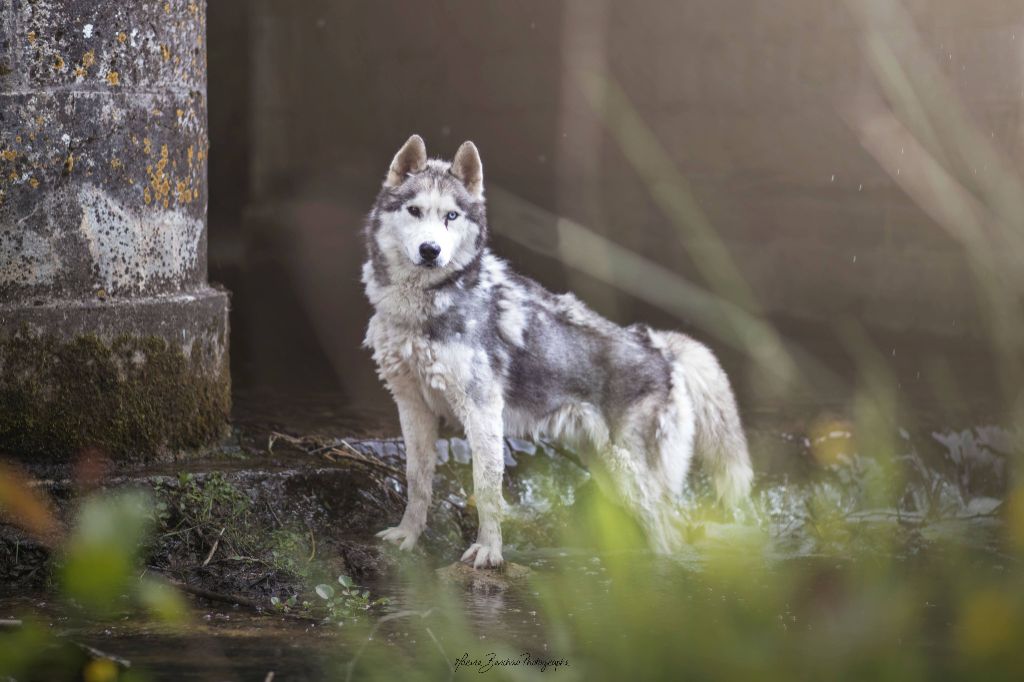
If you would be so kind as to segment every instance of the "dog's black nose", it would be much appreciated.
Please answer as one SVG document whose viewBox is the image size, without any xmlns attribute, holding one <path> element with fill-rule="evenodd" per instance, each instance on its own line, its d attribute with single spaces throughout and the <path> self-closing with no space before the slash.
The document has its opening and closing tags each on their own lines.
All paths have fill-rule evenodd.
<svg viewBox="0 0 1024 682">
<path fill-rule="evenodd" d="M 425 263 L 430 263 L 436 260 L 440 253 L 441 249 L 439 245 L 433 242 L 424 242 L 419 247 L 419 252 L 422 258 Z"/>
</svg>

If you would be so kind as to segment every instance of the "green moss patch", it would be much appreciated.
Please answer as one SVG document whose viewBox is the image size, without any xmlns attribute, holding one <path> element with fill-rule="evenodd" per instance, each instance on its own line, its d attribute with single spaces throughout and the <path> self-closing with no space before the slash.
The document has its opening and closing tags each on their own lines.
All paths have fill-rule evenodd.
<svg viewBox="0 0 1024 682">
<path fill-rule="evenodd" d="M 0 452 L 16 457 L 62 459 L 92 447 L 116 459 L 135 459 L 176 450 L 200 448 L 224 437 L 230 408 L 230 381 L 226 364 L 213 371 L 205 361 L 198 340 L 189 355 L 160 337 L 123 335 L 108 341 L 89 334 L 68 340 L 23 331 L 0 341 Z"/>
</svg>

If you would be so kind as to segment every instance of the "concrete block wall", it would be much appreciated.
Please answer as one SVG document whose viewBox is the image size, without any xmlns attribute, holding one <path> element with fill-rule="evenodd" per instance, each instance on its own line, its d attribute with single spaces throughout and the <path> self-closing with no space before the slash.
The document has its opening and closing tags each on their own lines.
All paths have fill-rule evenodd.
<svg viewBox="0 0 1024 682">
<path fill-rule="evenodd" d="M 883 330 L 959 335 L 977 333 L 977 303 L 961 247 L 927 216 L 864 148 L 847 115 L 865 94 L 879 89 L 866 57 L 863 26 L 843 0 L 737 0 L 545 1 L 340 3 L 316 0 L 296 5 L 264 1 L 250 5 L 246 35 L 250 63 L 247 107 L 250 163 L 235 169 L 241 189 L 224 184 L 224 192 L 242 191 L 259 221 L 238 220 L 217 234 L 244 244 L 253 232 L 270 232 L 287 251 L 288 238 L 310 228 L 293 219 L 295 206 L 332 206 L 331 240 L 340 246 L 318 287 L 312 270 L 301 273 L 302 299 L 334 286 L 334 307 L 327 324 L 322 303 L 310 307 L 309 318 L 338 328 L 324 351 L 338 355 L 337 367 L 362 362 L 357 345 L 366 314 L 355 278 L 363 254 L 358 226 L 394 150 L 412 131 L 424 135 L 430 153 L 449 156 L 463 139 L 473 139 L 482 151 L 487 180 L 550 212 L 563 214 L 674 270 L 682 277 L 703 283 L 690 255 L 694 245 L 661 209 L 582 90 L 575 70 L 581 63 L 601 69 L 616 81 L 675 166 L 769 315 L 828 327 L 838 315 L 851 315 Z M 1024 73 L 1024 4 L 1011 0 L 909 0 L 903 3 L 919 37 L 976 124 L 1016 168 L 1021 168 Z M 602 311 L 626 322 L 650 313 L 610 288 L 581 279 L 515 243 L 515 224 L 493 224 L 498 248 L 521 269 L 554 288 L 576 288 Z M 900 38 L 900 22 L 885 19 L 878 29 Z M 233 134 L 239 124 L 232 122 L 213 136 Z M 235 74 L 229 52 L 221 69 Z"/>
</svg>

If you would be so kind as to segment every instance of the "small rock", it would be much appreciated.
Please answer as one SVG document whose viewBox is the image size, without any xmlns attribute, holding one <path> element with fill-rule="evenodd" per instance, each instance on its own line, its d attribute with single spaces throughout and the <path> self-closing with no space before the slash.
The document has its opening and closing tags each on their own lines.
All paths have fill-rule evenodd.
<svg viewBox="0 0 1024 682">
<path fill-rule="evenodd" d="M 474 569 L 471 565 L 457 561 L 447 566 L 436 569 L 437 575 L 442 581 L 484 591 L 503 591 L 517 583 L 521 583 L 531 573 L 531 569 L 523 565 L 507 562 L 502 567 L 495 569 Z"/>
</svg>

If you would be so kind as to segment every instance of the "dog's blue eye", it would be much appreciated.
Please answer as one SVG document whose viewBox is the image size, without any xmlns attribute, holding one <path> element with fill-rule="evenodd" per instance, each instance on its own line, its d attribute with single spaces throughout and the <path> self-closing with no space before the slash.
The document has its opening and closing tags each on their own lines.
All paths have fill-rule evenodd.
<svg viewBox="0 0 1024 682">
<path fill-rule="evenodd" d="M 459 214 L 455 211 L 451 211 L 446 214 L 445 220 L 448 221 L 452 221 L 456 220 L 459 216 Z"/>
<path fill-rule="evenodd" d="M 421 217 L 422 213 L 420 208 L 415 206 L 408 206 L 407 209 L 409 213 L 413 216 L 418 218 Z"/>
</svg>

